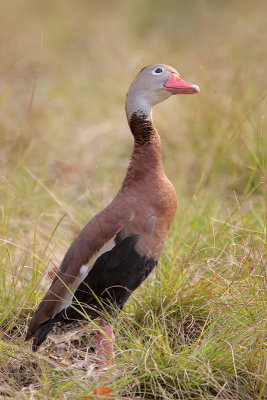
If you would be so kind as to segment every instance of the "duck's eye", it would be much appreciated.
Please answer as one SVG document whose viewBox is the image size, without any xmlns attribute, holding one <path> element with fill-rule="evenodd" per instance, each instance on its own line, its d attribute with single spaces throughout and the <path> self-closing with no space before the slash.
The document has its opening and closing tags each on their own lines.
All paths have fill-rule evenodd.
<svg viewBox="0 0 267 400">
<path fill-rule="evenodd" d="M 157 67 L 156 69 L 152 71 L 154 75 L 155 74 L 160 74 L 164 71 L 163 70 L 161 67 Z"/>
</svg>

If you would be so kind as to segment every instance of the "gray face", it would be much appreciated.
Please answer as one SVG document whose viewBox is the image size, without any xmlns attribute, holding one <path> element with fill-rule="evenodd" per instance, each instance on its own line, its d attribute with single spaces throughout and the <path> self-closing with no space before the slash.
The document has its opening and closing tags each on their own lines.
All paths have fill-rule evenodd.
<svg viewBox="0 0 267 400">
<path fill-rule="evenodd" d="M 169 97 L 171 93 L 165 90 L 164 85 L 170 77 L 171 72 L 179 75 L 177 71 L 170 67 L 163 64 L 158 64 L 154 65 L 151 65 L 144 68 L 140 71 L 130 86 L 129 90 L 127 94 L 126 103 L 126 109 L 128 120 L 133 112 L 142 112 L 148 115 L 151 114 L 151 110 L 153 106 L 163 101 Z"/>
<path fill-rule="evenodd" d="M 142 80 L 143 82 L 147 82 L 147 85 L 153 90 L 164 90 L 164 85 L 170 77 L 170 73 L 174 73 L 179 76 L 179 74 L 176 70 L 169 66 L 161 64 L 157 64 L 155 65 L 151 65 L 144 68 L 140 71 L 136 78 L 136 80 Z"/>
<path fill-rule="evenodd" d="M 199 93 L 200 90 L 198 86 L 185 81 L 181 79 L 178 72 L 173 68 L 167 65 L 161 64 L 154 65 L 149 65 L 141 70 L 132 83 L 129 89 L 126 100 L 126 106 L 127 118 L 129 119 L 134 112 L 147 115 L 151 115 L 152 107 L 168 98 L 170 95 L 185 94 L 192 94 Z"/>
</svg>

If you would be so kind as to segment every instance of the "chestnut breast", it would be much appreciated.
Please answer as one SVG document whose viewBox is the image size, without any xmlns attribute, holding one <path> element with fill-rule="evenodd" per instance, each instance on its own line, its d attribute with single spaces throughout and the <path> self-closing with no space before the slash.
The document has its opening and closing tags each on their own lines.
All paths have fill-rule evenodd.
<svg viewBox="0 0 267 400">
<path fill-rule="evenodd" d="M 126 228 L 125 233 L 127 235 L 134 232 L 140 226 L 140 236 L 135 247 L 138 252 L 141 256 L 145 256 L 157 261 L 159 258 L 165 246 L 167 239 L 169 230 L 177 209 L 177 198 L 175 190 L 173 186 L 164 173 L 156 175 L 152 174 L 138 183 L 138 187 L 132 186 L 124 189 L 122 194 L 124 198 L 123 203 L 126 207 L 132 211 L 134 217 L 132 221 Z M 146 230 L 146 223 L 152 219 L 152 225 Z"/>
</svg>

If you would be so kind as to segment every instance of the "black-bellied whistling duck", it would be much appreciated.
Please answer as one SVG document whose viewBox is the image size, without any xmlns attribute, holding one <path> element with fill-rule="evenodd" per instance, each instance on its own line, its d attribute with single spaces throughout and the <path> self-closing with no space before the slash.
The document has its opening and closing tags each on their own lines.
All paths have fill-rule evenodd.
<svg viewBox="0 0 267 400">
<path fill-rule="evenodd" d="M 122 308 L 131 294 L 147 277 L 157 264 L 166 243 L 169 230 L 177 208 L 177 201 L 175 189 L 164 173 L 162 162 L 160 137 L 152 122 L 152 107 L 166 99 L 173 94 L 193 94 L 199 92 L 199 87 L 182 80 L 176 70 L 164 64 L 146 66 L 140 71 L 130 86 L 126 100 L 126 113 L 130 128 L 134 138 L 134 147 L 127 173 L 120 189 L 112 202 L 89 222 L 70 246 L 47 293 L 41 302 L 30 323 L 26 337 L 26 341 L 33 337 L 33 351 L 37 349 L 55 325 L 65 324 L 84 318 L 85 311 L 91 319 L 102 315 L 100 325 L 102 329 L 98 334 L 99 356 L 104 359 L 110 359 L 113 353 L 112 340 L 114 340 L 112 325 L 108 324 L 103 317 L 103 309 L 114 317 Z"/>
</svg>

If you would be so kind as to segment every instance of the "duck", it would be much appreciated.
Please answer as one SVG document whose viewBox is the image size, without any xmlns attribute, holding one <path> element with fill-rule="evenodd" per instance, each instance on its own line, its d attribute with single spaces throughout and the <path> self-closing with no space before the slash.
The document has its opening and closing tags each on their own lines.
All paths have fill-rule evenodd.
<svg viewBox="0 0 267 400">
<path fill-rule="evenodd" d="M 52 330 L 75 321 L 100 318 L 99 329 L 97 334 L 98 359 L 109 364 L 114 357 L 113 346 L 115 338 L 110 317 L 115 319 L 133 292 L 142 284 L 156 266 L 164 249 L 177 208 L 177 196 L 173 185 L 165 174 L 162 161 L 162 150 L 160 136 L 153 123 L 152 108 L 172 95 L 185 94 L 195 94 L 200 91 L 199 87 L 182 79 L 176 69 L 166 64 L 154 64 L 142 68 L 130 85 L 126 98 L 125 109 L 130 130 L 133 136 L 134 144 L 130 161 L 125 177 L 119 190 L 113 200 L 101 211 L 96 214 L 85 226 L 70 246 L 66 253 L 48 290 L 31 319 L 25 340 L 33 339 L 32 350 L 36 351 Z"/>
</svg>

